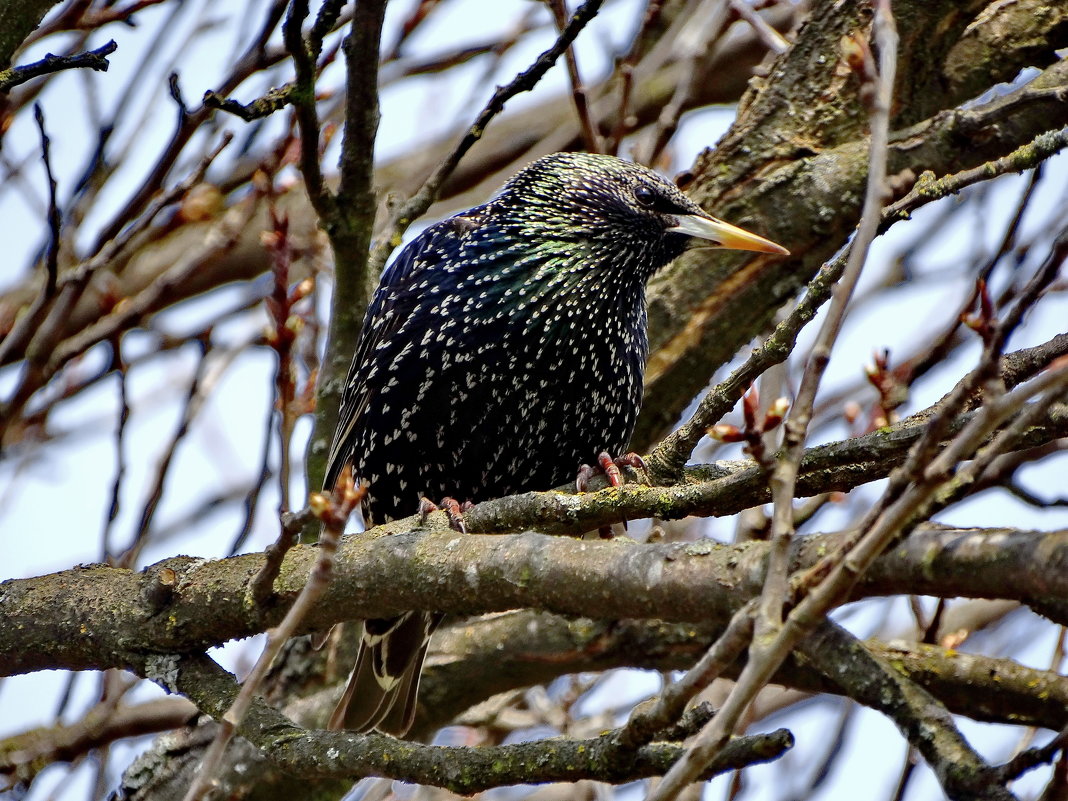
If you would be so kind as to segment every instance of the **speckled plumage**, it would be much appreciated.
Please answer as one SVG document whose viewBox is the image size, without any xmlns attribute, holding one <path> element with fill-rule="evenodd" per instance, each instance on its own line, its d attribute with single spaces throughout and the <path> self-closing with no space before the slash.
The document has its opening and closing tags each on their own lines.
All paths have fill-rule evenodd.
<svg viewBox="0 0 1068 801">
<path fill-rule="evenodd" d="M 542 158 L 517 174 L 490 202 L 432 226 L 411 242 L 387 269 L 369 307 L 344 396 L 325 485 L 331 486 L 346 462 L 370 487 L 363 511 L 370 524 L 416 513 L 421 498 L 477 501 L 530 490 L 544 490 L 568 481 L 583 463 L 595 464 L 600 451 L 618 455 L 627 445 L 639 411 L 647 350 L 645 285 L 650 276 L 681 253 L 690 235 L 669 230 L 681 218 L 709 218 L 670 182 L 639 166 L 608 156 L 563 152 Z M 336 715 L 335 724 L 403 733 L 410 726 L 425 638 L 439 618 L 417 613 L 389 621 L 369 621 L 359 663 L 350 684 L 349 713 Z"/>
</svg>

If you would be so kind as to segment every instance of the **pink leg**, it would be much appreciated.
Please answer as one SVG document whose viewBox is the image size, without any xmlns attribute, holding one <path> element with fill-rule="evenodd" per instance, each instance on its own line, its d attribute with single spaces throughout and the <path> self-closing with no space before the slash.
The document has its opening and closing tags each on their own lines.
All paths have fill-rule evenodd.
<svg viewBox="0 0 1068 801">
<path fill-rule="evenodd" d="M 640 455 L 634 452 L 630 452 L 619 457 L 613 458 L 606 452 L 602 451 L 597 458 L 598 465 L 596 468 L 585 464 L 580 467 L 576 477 L 576 490 L 583 493 L 588 489 L 589 480 L 598 473 L 603 473 L 611 487 L 621 487 L 624 483 L 623 476 L 620 468 L 625 467 L 647 469 L 646 464 Z"/>
<path fill-rule="evenodd" d="M 420 501 L 419 512 L 421 522 L 425 523 L 427 516 L 435 511 L 444 511 L 448 517 L 450 528 L 461 533 L 466 533 L 466 528 L 463 518 L 463 512 L 474 506 L 468 502 L 462 506 L 459 502 L 452 498 L 448 497 L 442 499 L 440 506 L 427 498 L 423 497 Z"/>
</svg>

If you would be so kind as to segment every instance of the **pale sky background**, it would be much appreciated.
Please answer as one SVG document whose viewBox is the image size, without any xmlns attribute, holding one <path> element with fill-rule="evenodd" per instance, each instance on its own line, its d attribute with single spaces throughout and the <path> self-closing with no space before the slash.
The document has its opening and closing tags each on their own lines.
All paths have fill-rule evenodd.
<svg viewBox="0 0 1068 801">
<path fill-rule="evenodd" d="M 0 460 L 0 578 L 36 575 L 100 559 L 100 538 L 115 467 L 116 381 L 107 380 L 55 410 L 52 426 L 78 432 L 70 438 Z M 174 53 L 186 101 L 193 104 L 206 89 L 214 88 L 236 54 L 233 18 L 244 19 L 242 33 L 259 25 L 265 3 L 254 0 L 247 7 L 193 0 L 176 17 L 168 5 L 139 13 L 136 30 L 114 25 L 92 40 L 94 48 L 113 36 L 119 44 L 108 73 L 71 72 L 57 78 L 42 98 L 62 202 L 92 143 L 85 99 L 92 92 L 107 110 L 132 79 L 153 31 L 165 24 L 171 29 L 162 46 Z M 990 186 L 980 211 L 956 218 L 916 263 L 936 279 L 893 291 L 852 311 L 824 384 L 833 388 L 854 382 L 874 351 L 887 347 L 902 355 L 943 325 L 970 288 L 956 265 L 969 263 L 975 248 L 992 249 L 1025 183 L 1019 177 Z M 155 527 L 182 519 L 194 499 L 247 481 L 259 470 L 260 444 L 268 412 L 272 355 L 253 350 L 220 367 L 218 388 L 179 450 Z M 546 27 L 507 54 L 490 77 L 479 60 L 445 75 L 410 79 L 389 87 L 383 94 L 378 156 L 387 158 L 407 151 L 413 143 L 470 122 L 494 87 L 527 66 L 555 37 Z M 196 359 L 189 349 L 166 355 L 129 373 L 131 419 L 126 432 L 128 473 L 113 541 L 118 549 L 132 537 L 158 458 L 173 433 Z M 848 790 L 891 787 L 899 769 L 906 745 L 891 724 L 875 713 L 863 711 L 848 756 L 817 798 L 855 798 Z M 460 0 L 447 5 L 433 24 L 412 36 L 409 52 L 436 52 L 504 30 L 535 5 L 487 0 Z M 102 221 L 123 201 L 139 170 L 171 134 L 175 113 L 163 73 L 136 76 L 137 93 L 147 110 L 143 124 L 115 136 L 131 154 L 124 162 L 129 181 L 100 199 Z M 765 786 L 764 771 L 803 787 L 839 714 L 836 704 L 762 725 L 789 725 L 800 746 L 780 763 L 748 770 L 750 786 Z M 0 680 L 0 731 L 7 733 L 50 722 L 66 675 L 53 672 Z M 19 282 L 45 234 L 41 211 L 18 190 L 0 193 L 0 212 L 8 255 L 0 265 L 0 287 Z M 178 553 L 211 557 L 224 556 L 241 523 L 240 506 L 213 515 L 151 544 L 142 555 L 141 566 Z M 617 0 L 579 37 L 579 63 L 590 80 L 610 67 L 605 54 L 623 48 L 644 5 L 636 0 Z M 939 516 L 943 522 L 965 525 L 1068 526 L 1068 509 L 1039 514 L 999 491 L 965 503 Z M 968 644 L 986 653 L 1013 651 L 1026 663 L 1046 669 L 1053 649 L 1053 626 L 1035 626 L 1020 612 L 1017 625 Z M 727 128 L 735 112 L 727 108 L 690 114 L 674 144 L 675 164 L 680 170 Z M 1022 228 L 1023 237 L 1048 227 L 1047 210 L 1065 209 L 1068 162 L 1063 156 L 1047 163 L 1047 174 Z M 6 137 L 3 157 L 13 163 L 29 158 L 25 178 L 39 202 L 45 202 L 43 172 L 36 160 L 38 141 L 31 114 L 22 114 Z M 1067 328 L 1068 296 L 1047 297 L 1010 344 L 1010 349 L 1036 344 Z M 979 349 L 973 345 L 916 387 L 904 415 L 936 401 L 973 363 Z M 165 313 L 158 322 L 165 330 L 184 331 L 245 294 L 243 285 Z M 888 257 L 913 238 L 934 209 L 928 207 L 876 243 L 860 294 L 882 274 Z M 1023 731 L 964 722 L 961 729 L 987 757 L 1003 760 Z M 90 772 L 82 768 L 70 784 L 56 771 L 39 778 L 29 798 L 86 799 Z M 248 550 L 262 549 L 276 534 L 277 491 L 268 483 Z M 602 693 L 613 701 L 656 690 L 656 675 L 630 672 L 615 677 Z M 1033 488 L 1049 495 L 1065 493 L 1068 455 L 1044 466 Z M 265 322 L 259 311 L 219 327 L 217 341 L 240 343 Z M 513 107 L 539 101 L 566 84 L 562 68 L 554 68 L 534 93 L 515 99 Z M 859 634 L 877 628 L 883 612 L 844 610 L 844 622 Z M 922 767 L 908 799 L 939 798 L 935 780 Z M 210 35 L 184 42 L 205 7 L 219 21 Z M 96 675 L 79 676 L 75 688 L 80 704 L 90 703 L 98 689 Z M 242 644 L 219 657 L 231 669 L 250 658 Z M 24 64 L 60 47 L 51 40 L 18 58 Z M 821 529 L 845 522 L 856 505 L 821 519 Z M 220 116 L 217 123 L 243 136 L 248 128 L 235 118 Z M 128 764 L 129 746 L 113 746 L 115 768 Z M 393 2 L 388 20 L 407 13 L 411 2 Z M 731 522 L 716 522 L 711 527 L 717 536 L 730 537 Z M 127 356 L 135 353 L 145 334 L 127 337 Z M 265 87 L 252 83 L 237 94 L 246 100 Z M 706 797 L 723 799 L 723 781 L 714 783 Z M 0 371 L 0 392 L 11 388 L 13 375 Z M 1036 778 L 1016 785 L 1020 792 L 1041 786 Z M 339 67 L 332 67 L 323 85 L 337 84 Z M 144 686 L 135 697 L 147 697 L 153 690 Z M 903 600 L 893 614 L 907 615 Z M 877 485 L 861 492 L 876 498 Z"/>
</svg>

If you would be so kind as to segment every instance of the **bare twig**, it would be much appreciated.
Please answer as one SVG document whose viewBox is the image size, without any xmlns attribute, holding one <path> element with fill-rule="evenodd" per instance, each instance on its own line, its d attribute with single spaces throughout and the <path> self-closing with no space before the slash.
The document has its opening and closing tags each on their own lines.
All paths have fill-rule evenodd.
<svg viewBox="0 0 1068 801">
<path fill-rule="evenodd" d="M 790 43 L 787 39 L 764 20 L 751 4 L 743 0 L 728 0 L 732 10 L 740 17 L 750 24 L 761 40 L 772 53 L 782 53 L 789 47 Z"/>
<path fill-rule="evenodd" d="M 268 410 L 265 429 L 262 438 L 262 449 L 259 462 L 260 468 L 253 485 L 245 495 L 244 504 L 244 516 L 241 528 L 231 544 L 228 553 L 232 555 L 237 553 L 251 534 L 257 506 L 261 493 L 271 475 L 270 458 L 272 435 L 275 426 L 274 421 L 274 408 Z"/>
<path fill-rule="evenodd" d="M 627 724 L 619 733 L 620 743 L 632 747 L 648 742 L 655 733 L 679 719 L 688 702 L 715 680 L 729 667 L 747 646 L 752 636 L 756 602 L 750 602 L 736 612 L 727 627 L 712 646 L 682 678 L 664 688 L 653 708 L 639 708 L 635 710 Z"/>
<path fill-rule="evenodd" d="M 765 637 L 780 629 L 787 592 L 788 555 L 793 533 L 793 496 L 816 395 L 835 343 L 841 330 L 852 295 L 866 261 L 869 248 L 878 232 L 882 206 L 887 196 L 886 167 L 891 101 L 896 68 L 897 34 L 887 1 L 877 4 L 874 35 L 878 40 L 880 59 L 878 72 L 868 63 L 866 71 L 875 75 L 870 94 L 872 98 L 870 113 L 871 140 L 869 154 L 867 187 L 861 218 L 842 277 L 837 282 L 827 315 L 809 355 L 796 399 L 784 424 L 783 454 L 778 460 L 770 480 L 773 498 L 772 547 L 757 626 L 757 637 Z"/>
<path fill-rule="evenodd" d="M 61 236 L 61 217 L 57 199 L 57 183 L 52 169 L 51 158 L 51 143 L 45 129 L 44 113 L 39 103 L 34 105 L 34 115 L 40 136 L 42 160 L 47 179 L 49 203 L 47 217 L 49 225 L 49 239 L 45 259 L 46 278 L 42 292 L 46 302 L 55 294 L 58 280 L 58 265 Z"/>
<path fill-rule="evenodd" d="M 718 384 L 704 397 L 691 418 L 658 446 L 647 461 L 651 472 L 661 480 L 669 481 L 676 477 L 707 429 L 727 413 L 753 381 L 770 366 L 784 361 L 792 350 L 801 329 L 814 318 L 819 308 L 831 296 L 847 264 L 848 249 L 828 262 L 808 285 L 804 297 L 749 359 Z M 884 231 L 895 223 L 908 218 L 913 211 L 933 201 L 958 193 L 967 187 L 994 177 L 1033 168 L 1068 146 L 1068 128 L 1045 133 L 1006 156 L 964 171 L 936 179 L 932 174 L 921 175 L 908 195 L 883 209 L 879 231 Z"/>
<path fill-rule="evenodd" d="M 229 144 L 231 138 L 227 133 L 190 175 L 170 190 L 161 194 L 136 221 L 103 246 L 94 256 L 60 277 L 58 284 L 59 290 L 46 315 L 41 319 L 47 305 L 43 300 L 27 311 L 0 344 L 0 364 L 12 352 L 23 346 L 30 366 L 20 385 L 0 411 L 0 435 L 37 389 L 50 379 L 57 369 L 86 348 L 111 337 L 131 319 L 138 319 L 157 297 L 169 288 L 170 279 L 184 279 L 187 272 L 172 270 L 128 307 L 116 322 L 116 314 L 105 317 L 94 326 L 65 341 L 66 351 L 57 358 L 57 344 L 63 333 L 68 316 L 96 272 L 107 267 L 136 237 L 149 226 L 160 212 L 185 194 L 193 186 L 201 181 L 206 170 L 222 150 Z M 130 316 L 131 306 L 145 303 L 147 295 L 147 304 Z M 188 269 L 194 269 L 199 262 L 194 262 Z"/>
<path fill-rule="evenodd" d="M 112 483 L 106 520 L 101 537 L 101 559 L 112 560 L 111 534 L 121 508 L 121 493 L 126 471 L 126 458 L 125 447 L 127 426 L 130 416 L 129 393 L 127 365 L 123 357 L 121 336 L 112 340 L 112 361 L 118 380 L 118 400 L 119 408 L 117 424 L 115 432 L 115 473 Z"/>
<path fill-rule="evenodd" d="M 705 764 L 723 747 L 752 700 L 790 650 L 784 637 L 783 612 L 788 590 L 789 549 L 793 531 L 793 495 L 814 398 L 869 247 L 879 228 L 880 212 L 886 193 L 885 180 L 890 108 L 896 67 L 897 35 L 888 0 L 877 2 L 874 32 L 881 55 L 873 94 L 868 184 L 862 216 L 847 265 L 835 293 L 832 308 L 809 357 L 798 396 L 785 423 L 784 458 L 780 458 L 771 480 L 773 499 L 773 534 L 766 576 L 748 664 L 717 716 L 703 729 L 685 755 L 648 797 L 648 801 L 669 801 L 697 777 Z"/>
<path fill-rule="evenodd" d="M 564 55 L 572 91 L 572 97 L 586 149 L 590 152 L 597 153 L 602 152 L 601 142 L 591 116 L 585 87 L 581 78 L 573 45 L 568 47 Z M 548 0 L 548 4 L 553 15 L 558 31 L 562 34 L 567 25 L 567 11 L 564 0 Z"/>
<path fill-rule="evenodd" d="M 323 594 L 333 577 L 334 563 L 338 542 L 350 515 L 359 505 L 366 493 L 366 487 L 354 487 L 351 471 L 347 468 L 339 478 L 337 486 L 331 494 L 313 493 L 310 497 L 310 506 L 323 523 L 317 558 L 308 581 L 278 627 L 270 632 L 263 652 L 243 684 L 239 693 L 220 720 L 219 731 L 204 758 L 195 780 L 184 797 L 184 801 L 199 801 L 210 790 L 229 741 L 242 724 L 268 671 L 287 640 L 294 635 L 303 619 Z"/>
<path fill-rule="evenodd" d="M 94 250 L 100 250 L 108 241 L 118 237 L 130 219 L 134 218 L 160 189 L 186 146 L 201 126 L 212 117 L 214 110 L 202 104 L 201 108 L 182 115 L 169 143 L 148 171 L 144 179 L 127 201 L 101 230 L 95 239 Z M 287 5 L 287 0 L 273 0 L 267 8 L 264 21 L 255 38 L 237 60 L 231 72 L 221 83 L 218 92 L 223 96 L 227 95 L 254 73 L 270 64 L 266 48 L 267 43 L 281 19 Z"/>
<path fill-rule="evenodd" d="M 616 123 L 605 143 L 605 152 L 617 155 L 623 140 L 634 128 L 636 121 L 631 118 L 630 111 L 631 96 L 634 86 L 634 70 L 643 54 L 643 48 L 647 45 L 650 32 L 660 17 L 663 6 L 663 0 L 647 0 L 641 24 L 635 34 L 629 50 L 619 63 L 617 69 L 620 81 L 618 109 L 616 113 Z"/>
<path fill-rule="evenodd" d="M 998 769 L 1004 781 L 1015 780 L 1024 773 L 1044 764 L 1050 764 L 1059 751 L 1063 753 L 1068 745 L 1068 728 L 1057 734 L 1050 742 L 1043 746 L 1026 750 L 1015 756 Z"/>
<path fill-rule="evenodd" d="M 107 71 L 110 66 L 107 57 L 117 49 L 117 44 L 113 39 L 104 45 L 91 51 L 68 56 L 59 56 L 49 53 L 42 60 L 23 66 L 9 68 L 0 72 L 0 94 L 5 94 L 13 88 L 34 78 L 68 69 L 86 68 L 98 71 Z"/>
<path fill-rule="evenodd" d="M 682 115 L 689 106 L 691 98 L 704 78 L 700 65 L 706 58 L 707 53 L 729 25 L 729 12 L 726 0 L 703 0 L 688 28 L 679 38 L 680 58 L 687 63 L 682 73 L 687 77 L 678 83 L 670 102 L 661 110 L 653 130 L 648 136 L 649 145 L 641 151 L 640 162 L 651 166 L 656 162 L 676 131 Z"/>
<path fill-rule="evenodd" d="M 189 699 L 173 696 L 128 706 L 105 702 L 92 707 L 78 720 L 68 725 L 60 725 L 27 731 L 4 738 L 0 752 L 0 775 L 29 784 L 42 766 L 79 759 L 92 750 L 122 739 L 173 729 L 193 718 L 198 712 Z"/>
<path fill-rule="evenodd" d="M 426 211 L 437 197 L 443 184 L 469 149 L 481 138 L 487 125 L 503 108 L 506 102 L 516 95 L 531 90 L 565 50 L 569 47 L 582 29 L 598 12 L 604 0 L 587 0 L 573 16 L 552 47 L 542 53 L 530 67 L 518 75 L 508 85 L 498 88 L 461 140 L 426 181 L 418 192 L 399 208 L 386 234 L 376 243 L 369 260 L 368 273 L 377 276 L 409 225 Z"/>
<path fill-rule="evenodd" d="M 190 427 L 207 398 L 208 393 L 204 389 L 209 361 L 210 343 L 207 338 L 197 340 L 200 351 L 196 368 L 185 397 L 181 417 L 177 427 L 158 464 L 133 540 L 118 560 L 119 566 L 130 567 L 135 564 L 142 549 L 146 545 L 154 518 L 163 494 L 165 483 L 178 448 L 188 433 Z"/>
</svg>

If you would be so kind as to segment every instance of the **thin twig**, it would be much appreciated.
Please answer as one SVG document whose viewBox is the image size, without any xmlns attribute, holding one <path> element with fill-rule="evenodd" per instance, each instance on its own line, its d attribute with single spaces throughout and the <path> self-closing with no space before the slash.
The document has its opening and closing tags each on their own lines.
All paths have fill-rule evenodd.
<svg viewBox="0 0 1068 801">
<path fill-rule="evenodd" d="M 0 435 L 37 389 L 46 382 L 60 365 L 49 366 L 72 310 L 96 272 L 108 266 L 142 232 L 150 225 L 161 211 L 181 197 L 193 186 L 200 182 L 208 167 L 231 140 L 230 134 L 224 134 L 220 141 L 189 176 L 170 190 L 162 193 L 135 222 L 101 247 L 94 256 L 63 275 L 58 282 L 59 290 L 43 321 L 41 317 L 47 305 L 42 296 L 20 319 L 0 344 L 0 364 L 25 343 L 25 354 L 30 366 L 20 385 L 0 411 Z M 84 347 L 109 338 L 120 328 L 101 328 L 98 323 L 95 338 Z M 166 279 L 161 279 L 150 290 L 158 296 Z M 63 362 L 79 354 L 70 352 L 65 355 Z M 66 344 L 78 338 L 72 337 Z"/>
<path fill-rule="evenodd" d="M 300 128 L 300 166 L 307 194 L 313 206 L 322 218 L 327 215 L 331 198 L 329 190 L 324 190 L 321 168 L 319 161 L 319 123 L 315 95 L 315 60 L 308 51 L 301 27 L 309 12 L 308 0 L 293 0 L 283 24 L 283 40 L 294 64 L 295 76 L 293 84 L 296 89 L 290 96 Z"/>
<path fill-rule="evenodd" d="M 212 117 L 214 110 L 204 105 L 183 116 L 166 147 L 127 202 L 111 218 L 96 237 L 93 248 L 98 251 L 110 240 L 120 235 L 130 219 L 134 218 L 160 189 L 190 140 L 203 124 Z M 237 60 L 231 72 L 220 84 L 219 94 L 226 96 L 251 75 L 272 64 L 266 51 L 266 45 L 282 17 L 287 4 L 285 0 L 274 0 L 267 9 L 264 22 L 255 38 Z M 135 79 L 132 84 L 139 90 L 143 88 L 142 82 Z"/>
<path fill-rule="evenodd" d="M 788 554 L 793 535 L 793 498 L 816 395 L 836 341 L 841 331 L 852 295 L 867 259 L 868 251 L 878 232 L 882 207 L 888 195 L 886 179 L 890 114 L 895 73 L 898 39 L 888 0 L 877 3 L 873 34 L 879 50 L 879 66 L 870 94 L 872 101 L 870 111 L 871 140 L 869 153 L 867 186 L 861 217 L 843 274 L 836 285 L 826 318 L 811 349 L 797 396 L 784 424 L 783 455 L 777 460 L 771 483 L 773 500 L 772 545 L 760 614 L 757 624 L 757 638 L 777 631 L 782 625 L 783 605 L 787 596 Z"/>
<path fill-rule="evenodd" d="M 312 65 L 318 62 L 325 36 L 336 28 L 342 19 L 341 10 L 345 3 L 338 0 L 331 0 L 323 5 L 305 40 L 300 34 L 302 23 L 307 14 L 306 3 L 303 9 L 294 8 L 286 22 L 285 30 L 290 30 L 291 22 L 295 23 L 290 33 L 284 35 L 287 46 L 286 53 L 294 58 L 298 73 L 297 80 L 269 90 L 261 96 L 245 104 L 212 90 L 205 91 L 202 101 L 204 107 L 231 113 L 246 122 L 264 118 L 296 102 L 311 102 L 314 106 L 314 85 L 308 93 L 307 76 L 322 69 L 323 64 L 317 64 L 313 70 Z M 281 59 L 278 53 L 264 54 L 264 66 Z M 304 12 L 298 21 L 292 14 L 298 12 Z M 290 47 L 295 48 L 296 52 L 290 51 Z"/>
<path fill-rule="evenodd" d="M 464 155 L 482 136 L 488 123 L 501 111 L 508 100 L 524 91 L 530 91 L 575 39 L 579 33 L 598 12 L 604 0 L 587 0 L 573 16 L 552 47 L 542 53 L 530 67 L 515 77 L 509 84 L 498 88 L 461 140 L 426 181 L 418 192 L 400 207 L 386 233 L 376 244 L 369 259 L 368 272 L 372 275 L 380 274 L 390 254 L 410 224 L 427 210 L 437 197 L 445 181 L 452 173 Z"/>
<path fill-rule="evenodd" d="M 118 560 L 118 565 L 122 567 L 130 567 L 135 564 L 140 553 L 147 542 L 156 511 L 163 497 L 164 487 L 172 464 L 178 448 L 188 433 L 190 427 L 207 398 L 208 394 L 204 387 L 207 377 L 207 368 L 209 363 L 210 341 L 206 337 L 195 341 L 199 347 L 198 362 L 184 400 L 182 412 L 178 425 L 159 461 L 133 540 Z"/>
<path fill-rule="evenodd" d="M 118 377 L 118 418 L 115 433 L 115 474 L 112 482 L 107 517 L 101 536 L 101 559 L 107 561 L 112 560 L 111 534 L 121 508 L 121 492 L 126 472 L 126 455 L 125 451 L 127 426 L 130 416 L 129 393 L 127 365 L 123 357 L 121 337 L 115 337 L 112 341 L 112 364 Z"/>
<path fill-rule="evenodd" d="M 581 78 L 573 45 L 568 47 L 564 55 L 572 92 L 572 97 L 586 149 L 593 153 L 603 152 L 600 137 L 597 132 L 591 116 L 586 90 Z M 548 4 L 553 15 L 558 32 L 563 33 L 567 24 L 567 10 L 564 0 L 549 0 Z"/>
<path fill-rule="evenodd" d="M 0 759 L 0 771 L 6 780 L 13 778 L 29 785 L 42 768 L 61 762 L 74 762 L 92 751 L 122 739 L 175 729 L 197 716 L 197 709 L 188 699 L 177 696 L 171 696 L 131 705 L 116 705 L 113 701 L 99 703 L 91 707 L 73 722 L 38 728 L 6 736 L 3 741 L 3 755 Z"/>
<path fill-rule="evenodd" d="M 648 138 L 649 143 L 638 160 L 642 163 L 651 166 L 655 163 L 675 133 L 683 113 L 691 104 L 691 100 L 706 77 L 700 66 L 707 58 L 707 54 L 729 25 L 729 14 L 726 0 L 704 0 L 687 29 L 678 37 L 679 56 L 685 65 L 682 71 L 684 79 L 680 80 L 670 101 L 661 111 L 654 127 Z"/>
<path fill-rule="evenodd" d="M 770 51 L 777 54 L 784 52 L 789 47 L 790 43 L 787 39 L 764 20 L 751 4 L 742 0 L 728 0 L 732 10 L 741 18 L 748 22 L 760 39 Z"/>
<path fill-rule="evenodd" d="M 270 458 L 272 435 L 274 428 L 274 409 L 270 408 L 268 412 L 262 439 L 263 444 L 260 459 L 260 468 L 252 487 L 245 495 L 244 502 L 244 516 L 241 528 L 231 544 L 227 554 L 234 555 L 241 549 L 251 533 L 259 498 L 271 475 Z"/>
<path fill-rule="evenodd" d="M 93 50 L 69 56 L 59 56 L 49 53 L 42 60 L 23 66 L 9 68 L 0 72 L 0 94 L 6 94 L 13 88 L 34 78 L 68 69 L 86 68 L 98 71 L 107 71 L 110 65 L 107 57 L 119 47 L 113 39 L 102 46 Z"/>
<path fill-rule="evenodd" d="M 1017 779 L 1024 773 L 1044 764 L 1050 764 L 1058 752 L 1064 752 L 1068 745 L 1068 729 L 1064 729 L 1044 746 L 1029 749 L 1018 754 L 998 769 L 1004 780 L 1009 781 Z"/>
<path fill-rule="evenodd" d="M 335 556 L 339 540 L 349 516 L 358 507 L 366 493 L 366 487 L 354 487 L 350 470 L 345 470 L 332 494 L 312 493 L 309 504 L 323 523 L 317 558 L 307 582 L 278 627 L 269 632 L 264 651 L 245 680 L 238 695 L 219 722 L 219 730 L 207 752 L 191 786 L 184 797 L 184 801 L 200 801 L 211 788 L 228 744 L 244 720 L 268 671 L 288 639 L 294 635 L 303 619 L 325 591 L 333 577 Z"/>
<path fill-rule="evenodd" d="M 654 734 L 679 719 L 688 702 L 720 676 L 725 669 L 731 665 L 751 640 L 753 629 L 753 618 L 757 606 L 752 600 L 736 612 L 727 627 L 700 659 L 682 678 L 664 688 L 656 703 L 649 709 L 639 708 L 635 710 L 627 724 L 619 733 L 619 741 L 622 746 L 636 747 L 649 741 Z"/>
<path fill-rule="evenodd" d="M 874 33 L 881 56 L 873 96 L 868 181 L 862 216 L 845 271 L 837 287 L 832 307 L 810 356 L 798 395 L 785 424 L 784 452 L 771 479 L 773 498 L 773 534 L 766 576 L 747 666 L 717 716 L 697 737 L 688 751 L 648 796 L 648 801 L 669 801 L 696 778 L 727 741 L 754 697 L 789 652 L 782 615 L 788 588 L 789 548 L 793 532 L 792 502 L 813 401 L 869 247 L 879 228 L 880 211 L 887 192 L 885 182 L 890 107 L 896 68 L 897 34 L 888 0 L 877 1 Z"/>
<path fill-rule="evenodd" d="M 676 478 L 708 428 L 729 411 L 754 380 L 766 369 L 785 360 L 791 352 L 801 329 L 814 318 L 820 307 L 830 297 L 846 266 L 849 249 L 842 252 L 824 266 L 808 285 L 804 297 L 761 346 L 754 351 L 746 362 L 735 370 L 704 397 L 689 421 L 663 440 L 647 460 L 651 472 L 662 480 L 670 481 Z M 915 210 L 932 202 L 955 194 L 972 185 L 1009 173 L 1032 169 L 1068 146 L 1068 128 L 1044 133 L 1005 156 L 964 171 L 938 178 L 929 173 L 922 175 L 907 195 L 884 209 L 881 216 L 880 232 L 909 217 Z"/>
<path fill-rule="evenodd" d="M 58 280 L 58 263 L 61 238 L 61 217 L 57 200 L 57 183 L 52 169 L 51 158 L 51 142 L 46 132 L 44 116 L 41 105 L 38 103 L 34 105 L 34 116 L 40 136 L 42 160 L 47 179 L 49 202 L 47 216 L 49 227 L 49 239 L 45 260 L 46 280 L 42 291 L 46 301 L 55 294 Z"/>
<path fill-rule="evenodd" d="M 664 0 L 647 0 L 641 24 L 636 32 L 626 55 L 622 58 L 617 67 L 620 83 L 618 108 L 616 114 L 616 122 L 605 144 L 605 152 L 617 156 L 623 140 L 634 127 L 635 123 L 630 114 L 630 104 L 634 83 L 634 74 L 635 68 L 643 54 L 643 49 L 648 43 L 648 37 L 661 15 Z"/>
</svg>

